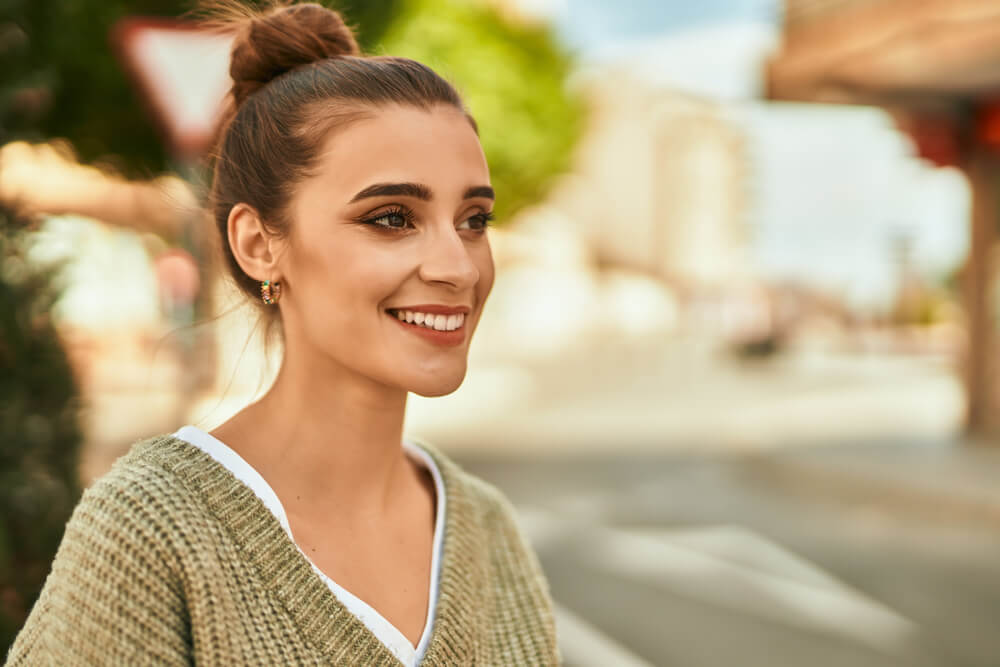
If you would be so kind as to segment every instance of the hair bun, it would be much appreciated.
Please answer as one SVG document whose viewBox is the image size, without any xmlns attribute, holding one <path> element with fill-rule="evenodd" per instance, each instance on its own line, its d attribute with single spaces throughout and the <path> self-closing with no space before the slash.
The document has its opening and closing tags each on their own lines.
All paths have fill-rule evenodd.
<svg viewBox="0 0 1000 667">
<path fill-rule="evenodd" d="M 252 16 L 236 38 L 231 55 L 230 74 L 233 81 L 232 95 L 236 105 L 240 105 L 252 93 L 273 79 L 294 68 L 327 58 L 345 55 L 358 55 L 360 51 L 351 29 L 345 24 L 339 13 L 314 3 L 306 3 L 276 7 L 265 13 Z"/>
</svg>

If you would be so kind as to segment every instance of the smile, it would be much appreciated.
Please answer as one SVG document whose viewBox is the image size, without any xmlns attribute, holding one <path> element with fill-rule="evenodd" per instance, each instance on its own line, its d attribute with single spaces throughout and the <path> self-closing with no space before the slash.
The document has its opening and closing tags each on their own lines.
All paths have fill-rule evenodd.
<svg viewBox="0 0 1000 667">
<path fill-rule="evenodd" d="M 425 341 L 441 346 L 452 347 L 462 345 L 466 340 L 466 331 L 465 322 L 468 308 L 458 308 L 438 306 L 423 306 L 422 309 L 387 309 L 386 313 L 403 329 L 421 338 Z M 444 312 L 427 312 L 431 310 Z"/>
<path fill-rule="evenodd" d="M 430 329 L 441 331 L 453 331 L 461 328 L 464 323 L 465 313 L 451 314 L 451 315 L 427 313 L 418 311 L 404 310 L 395 310 L 389 309 L 389 314 L 394 316 L 400 321 Z"/>
</svg>

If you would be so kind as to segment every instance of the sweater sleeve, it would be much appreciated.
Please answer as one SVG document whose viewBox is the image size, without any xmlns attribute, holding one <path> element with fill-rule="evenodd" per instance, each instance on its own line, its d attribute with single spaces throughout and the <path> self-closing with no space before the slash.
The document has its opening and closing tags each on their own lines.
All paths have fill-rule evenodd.
<svg viewBox="0 0 1000 667">
<path fill-rule="evenodd" d="M 43 589 L 7 657 L 7 665 L 180 665 L 189 663 L 190 637 L 178 562 L 171 554 L 155 494 L 144 484 L 114 471 L 86 491 L 72 514 Z"/>
</svg>

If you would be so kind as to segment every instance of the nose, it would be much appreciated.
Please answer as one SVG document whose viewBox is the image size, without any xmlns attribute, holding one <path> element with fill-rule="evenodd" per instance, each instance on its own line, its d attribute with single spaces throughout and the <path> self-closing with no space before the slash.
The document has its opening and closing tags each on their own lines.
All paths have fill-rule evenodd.
<svg viewBox="0 0 1000 667">
<path fill-rule="evenodd" d="M 443 226 L 442 231 L 428 236 L 419 272 L 420 277 L 424 282 L 447 284 L 458 290 L 470 288 L 479 281 L 479 272 L 464 241 L 451 223 Z"/>
</svg>

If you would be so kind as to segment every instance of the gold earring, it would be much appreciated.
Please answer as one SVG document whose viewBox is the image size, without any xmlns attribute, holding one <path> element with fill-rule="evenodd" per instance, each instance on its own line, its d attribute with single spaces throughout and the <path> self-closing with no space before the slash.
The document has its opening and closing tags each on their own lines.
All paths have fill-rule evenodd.
<svg viewBox="0 0 1000 667">
<path fill-rule="evenodd" d="M 281 282 L 265 280 L 261 282 L 261 297 L 264 304 L 269 305 L 276 304 L 280 298 L 281 294 Z"/>
</svg>

